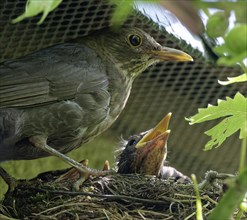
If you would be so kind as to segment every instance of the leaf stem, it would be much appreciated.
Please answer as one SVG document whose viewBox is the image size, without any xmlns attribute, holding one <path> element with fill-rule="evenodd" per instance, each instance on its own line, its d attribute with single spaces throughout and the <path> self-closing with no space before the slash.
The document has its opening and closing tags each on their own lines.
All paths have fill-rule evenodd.
<svg viewBox="0 0 247 220">
<path fill-rule="evenodd" d="M 247 143 L 247 139 L 246 137 L 242 139 L 241 150 L 240 157 L 239 172 L 243 171 L 244 168 L 246 164 L 246 159 Z"/>
<path fill-rule="evenodd" d="M 191 176 L 194 186 L 194 188 L 196 196 L 196 219 L 199 220 L 203 220 L 202 207 L 201 199 L 200 196 L 199 189 L 196 177 L 193 173 Z"/>
</svg>

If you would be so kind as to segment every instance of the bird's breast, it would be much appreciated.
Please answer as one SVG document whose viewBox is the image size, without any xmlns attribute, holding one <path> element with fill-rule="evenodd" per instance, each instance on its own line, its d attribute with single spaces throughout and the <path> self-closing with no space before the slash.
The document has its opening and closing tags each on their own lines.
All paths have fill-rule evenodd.
<svg viewBox="0 0 247 220">
<path fill-rule="evenodd" d="M 132 80 L 124 75 L 117 73 L 118 74 L 108 77 L 109 83 L 108 88 L 107 90 L 110 95 L 110 100 L 108 110 L 108 112 L 104 120 L 88 132 L 86 140 L 90 140 L 110 127 L 116 120 L 119 116 L 123 110 L 127 102 L 128 98 L 129 97 L 132 85 Z"/>
</svg>

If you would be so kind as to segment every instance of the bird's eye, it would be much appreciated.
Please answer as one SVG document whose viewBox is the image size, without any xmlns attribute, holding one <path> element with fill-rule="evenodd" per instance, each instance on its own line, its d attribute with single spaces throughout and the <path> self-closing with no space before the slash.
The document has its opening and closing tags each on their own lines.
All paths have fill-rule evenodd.
<svg viewBox="0 0 247 220">
<path fill-rule="evenodd" d="M 128 141 L 128 145 L 132 146 L 132 145 L 136 144 L 137 141 L 134 139 L 132 139 Z"/>
<path fill-rule="evenodd" d="M 130 44 L 135 47 L 140 46 L 142 43 L 142 39 L 139 35 L 133 34 L 131 35 L 129 35 L 128 38 Z"/>
<path fill-rule="evenodd" d="M 130 137 L 128 141 L 128 146 L 132 146 L 137 144 L 141 138 L 142 137 L 138 135 L 134 135 Z"/>
</svg>

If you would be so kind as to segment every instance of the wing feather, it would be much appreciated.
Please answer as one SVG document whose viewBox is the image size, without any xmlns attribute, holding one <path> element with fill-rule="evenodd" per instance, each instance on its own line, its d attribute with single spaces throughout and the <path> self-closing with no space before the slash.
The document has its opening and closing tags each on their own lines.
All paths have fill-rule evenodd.
<svg viewBox="0 0 247 220">
<path fill-rule="evenodd" d="M 8 61 L 0 65 L 0 108 L 9 108 L 13 107 L 22 108 L 26 108 L 38 105 L 44 105 L 62 100 L 74 99 L 78 90 L 79 85 L 85 85 L 85 91 L 95 86 L 94 82 L 88 78 L 96 79 L 98 81 L 104 71 L 101 60 L 96 53 L 89 48 L 81 45 L 67 43 L 69 44 L 63 44 L 44 49 L 22 58 L 11 61 Z M 84 90 L 80 88 L 79 90 L 80 94 Z"/>
</svg>

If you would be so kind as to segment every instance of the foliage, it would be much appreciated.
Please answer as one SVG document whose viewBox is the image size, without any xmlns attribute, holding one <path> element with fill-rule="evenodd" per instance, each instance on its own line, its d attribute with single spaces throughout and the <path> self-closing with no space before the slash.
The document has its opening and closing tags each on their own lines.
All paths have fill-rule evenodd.
<svg viewBox="0 0 247 220">
<path fill-rule="evenodd" d="M 243 63 L 243 61 L 247 56 L 247 37 L 246 39 L 247 33 L 247 24 L 237 24 L 233 29 L 226 34 L 224 35 L 224 39 L 225 43 L 222 45 L 218 46 L 213 49 L 215 53 L 217 53 L 220 57 L 218 61 L 218 64 L 230 65 L 231 66 L 235 65 L 237 63 Z M 246 71 L 246 69 L 243 70 Z"/>
<path fill-rule="evenodd" d="M 216 2 L 214 5 L 216 7 L 213 14 L 210 14 L 207 8 L 212 7 L 209 3 L 201 3 L 201 6 L 209 17 L 206 27 L 207 34 L 216 40 L 220 37 L 223 39 L 223 43 L 213 48 L 214 52 L 219 56 L 217 63 L 223 65 L 231 66 L 240 65 L 244 73 L 236 77 L 228 77 L 226 81 L 217 81 L 222 85 L 226 85 L 238 82 L 247 82 L 247 68 L 244 60 L 247 59 L 247 29 L 246 18 L 246 13 L 243 13 L 242 2 L 238 0 L 235 4 L 229 3 Z M 225 101 L 218 100 L 218 106 L 214 106 L 208 105 L 207 109 L 199 109 L 199 113 L 187 119 L 191 125 L 193 124 L 228 116 L 216 126 L 206 132 L 204 132 L 212 138 L 206 145 L 205 148 L 207 150 L 211 149 L 215 146 L 218 147 L 223 143 L 225 139 L 240 129 L 240 139 L 246 138 L 247 134 L 247 102 L 245 97 L 238 92 L 233 99 L 228 97 Z M 230 28 L 230 14 L 234 14 L 236 18 L 236 23 Z"/>
<path fill-rule="evenodd" d="M 207 108 L 199 109 L 197 114 L 187 119 L 190 125 L 220 118 L 225 117 L 220 123 L 204 133 L 213 138 L 205 145 L 205 150 L 211 150 L 214 146 L 219 147 L 226 139 L 228 137 L 240 129 L 240 134 L 239 138 L 242 139 L 247 137 L 246 121 L 247 109 L 247 100 L 244 96 L 239 93 L 237 93 L 233 99 L 228 97 L 227 96 L 226 101 L 222 100 L 218 100 L 218 106 L 213 106 L 209 104 Z"/>
<path fill-rule="evenodd" d="M 111 18 L 111 23 L 113 26 L 117 26 L 121 25 L 126 21 L 128 17 L 131 13 L 133 10 L 133 5 L 134 5 L 136 0 L 117 0 L 110 0 L 112 3 L 116 4 L 116 8 Z M 142 1 L 147 3 L 150 2 L 155 2 L 159 0 L 144 0 Z"/>
<path fill-rule="evenodd" d="M 230 188 L 224 195 L 220 202 L 213 211 L 208 220 L 212 220 L 219 219 L 219 215 L 221 219 L 231 219 L 231 216 L 235 209 L 241 202 L 244 198 L 247 190 L 247 177 L 246 179 L 247 173 L 247 167 L 246 169 L 242 171 L 236 179 L 231 185 Z"/>
<path fill-rule="evenodd" d="M 247 74 L 243 73 L 245 74 L 240 75 L 236 77 L 227 77 L 227 81 L 222 81 L 218 80 L 218 83 L 222 85 L 226 85 L 238 82 L 243 82 L 247 81 Z"/>
<path fill-rule="evenodd" d="M 233 66 L 237 64 L 240 64 L 244 72 L 247 74 L 246 64 L 242 61 L 247 58 L 247 18 L 245 9 L 246 5 L 246 2 L 239 0 L 235 2 L 214 2 L 214 4 L 210 3 L 201 2 L 199 5 L 204 9 L 204 12 L 209 16 L 206 26 L 206 31 L 209 37 L 216 39 L 216 42 L 220 37 L 223 42 L 212 49 L 219 57 L 218 64 L 223 65 Z M 215 9 L 212 15 L 208 9 L 209 7 Z M 234 19 L 236 21 L 232 24 Z"/>
<path fill-rule="evenodd" d="M 49 12 L 53 11 L 62 1 L 63 0 L 47 0 L 43 1 L 39 0 L 27 0 L 25 11 L 23 14 L 13 20 L 12 19 L 12 23 L 16 23 L 22 21 L 23 19 L 35 16 L 41 13 L 43 13 L 43 14 L 38 24 L 42 24 Z"/>
<path fill-rule="evenodd" d="M 116 8 L 111 18 L 111 24 L 114 26 L 118 26 L 122 24 L 128 17 L 132 11 L 133 10 L 134 0 L 128 0 L 130 1 L 122 0 L 117 1 L 113 0 L 110 0 L 113 1 L 111 2 L 116 4 Z"/>
<path fill-rule="evenodd" d="M 25 12 L 23 14 L 16 18 L 12 20 L 12 23 L 17 23 L 25 19 L 26 18 L 33 17 L 41 13 L 43 13 L 42 17 L 38 23 L 39 25 L 43 23 L 49 12 L 53 11 L 62 1 L 63 0 L 47 0 L 43 1 L 39 0 L 27 0 Z M 115 9 L 111 18 L 111 24 L 114 26 L 118 26 L 123 24 L 127 19 L 133 10 L 133 5 L 135 4 L 135 0 L 108 0 L 111 2 L 116 5 L 116 9 Z M 155 2 L 159 0 L 157 0 L 143 0 L 143 2 Z"/>
<path fill-rule="evenodd" d="M 226 31 L 229 25 L 229 19 L 228 21 L 229 15 L 229 13 L 226 13 L 222 11 L 218 11 L 211 16 L 210 17 L 207 22 L 206 27 L 208 35 L 208 36 L 212 38 L 216 38 L 223 35 Z"/>
<path fill-rule="evenodd" d="M 205 149 L 208 150 L 221 145 L 225 139 L 240 129 L 240 134 L 239 138 L 242 139 L 242 144 L 240 158 L 239 174 L 234 183 L 226 193 L 208 218 L 209 220 L 218 219 L 230 219 L 236 207 L 240 206 L 240 210 L 236 219 L 240 219 L 243 214 L 246 203 L 243 202 L 247 189 L 247 171 L 246 162 L 247 140 L 247 98 L 242 95 L 238 92 L 233 99 L 228 97 L 224 100 L 226 101 L 218 100 L 218 106 L 207 105 L 209 106 L 203 109 L 199 109 L 197 114 L 189 118 L 190 124 L 200 123 L 206 121 L 217 119 L 225 117 L 225 119 L 205 133 L 211 137 L 211 140 L 206 144 Z M 219 57 L 217 63 L 221 65 L 233 66 L 240 65 L 243 71 L 243 74 L 236 77 L 228 77 L 226 81 L 217 81 L 222 85 L 226 85 L 239 82 L 247 82 L 247 69 L 246 65 L 247 57 L 247 29 L 246 2 L 239 0 L 232 2 L 214 2 L 214 7 L 209 3 L 201 2 L 201 6 L 209 17 L 206 28 L 208 36 L 215 39 L 217 41 L 220 37 L 223 43 L 213 48 L 213 50 Z M 230 25 L 231 15 L 234 15 L 236 19 L 235 23 L 232 28 Z M 213 8 L 217 10 L 211 15 L 209 12 L 208 8 Z"/>
</svg>

